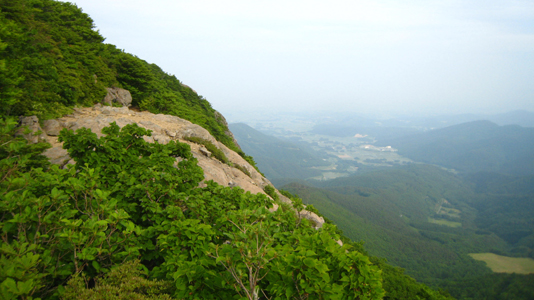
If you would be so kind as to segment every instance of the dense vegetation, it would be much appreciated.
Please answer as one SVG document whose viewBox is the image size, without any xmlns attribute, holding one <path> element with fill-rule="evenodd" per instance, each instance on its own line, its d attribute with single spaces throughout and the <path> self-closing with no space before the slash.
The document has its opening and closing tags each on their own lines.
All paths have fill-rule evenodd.
<svg viewBox="0 0 534 300">
<path fill-rule="evenodd" d="M 473 187 L 476 192 L 474 197 L 470 198 L 468 204 L 479 211 L 475 220 L 476 226 L 482 230 L 494 233 L 508 243 L 511 256 L 534 258 L 534 208 L 534 176 L 514 176 L 482 172 L 467 176 L 466 179 L 473 183 Z"/>
<path fill-rule="evenodd" d="M 487 299 L 500 299 L 505 294 L 511 299 L 529 299 L 534 291 L 531 285 L 521 286 L 532 279 L 531 275 L 506 276 L 492 273 L 482 262 L 474 261 L 467 253 L 491 252 L 509 256 L 532 257 L 534 234 L 534 220 L 532 216 L 534 201 L 530 177 L 508 176 L 489 173 L 480 173 L 461 178 L 436 167 L 425 165 L 410 165 L 389 170 L 372 172 L 325 182 L 312 182 L 316 187 L 299 183 L 289 184 L 282 188 L 300 195 L 306 203 L 311 203 L 342 229 L 345 235 L 355 241 L 363 240 L 370 254 L 387 258 L 392 264 L 406 268 L 408 274 L 423 282 L 449 290 L 454 296 L 463 299 L 480 299 L 481 295 Z M 493 184 L 499 179 L 500 184 Z"/>
<path fill-rule="evenodd" d="M 77 163 L 64 169 L 49 165 L 39 154 L 39 146 L 28 146 L 24 141 L 11 138 L 16 122 L 8 119 L 2 126 L 1 146 L 0 217 L 1 236 L 0 293 L 3 299 L 66 298 L 71 288 L 81 285 L 79 276 L 89 279 L 106 274 L 119 265 L 133 273 L 136 269 L 123 264 L 138 258 L 149 277 L 163 281 L 155 287 L 148 281 L 133 281 L 121 288 L 120 283 L 109 278 L 96 281 L 119 288 L 118 293 L 132 293 L 132 285 L 141 285 L 134 290 L 144 295 L 160 294 L 182 299 L 226 299 L 291 298 L 346 299 L 350 298 L 379 299 L 384 293 L 379 269 L 371 264 L 368 257 L 349 244 L 338 246 L 335 226 L 326 224 L 318 231 L 305 219 L 301 219 L 292 209 L 267 210 L 273 203 L 263 194 L 252 195 L 238 188 L 223 187 L 211 182 L 204 188 L 197 188 L 204 175 L 186 144 L 171 142 L 165 145 L 145 143 L 143 136 L 151 133 L 133 124 L 120 129 L 115 123 L 103 130 L 106 136 L 99 138 L 84 127 L 75 133 L 64 130 L 59 137 Z M 175 168 L 176 157 L 181 159 Z"/>
</svg>

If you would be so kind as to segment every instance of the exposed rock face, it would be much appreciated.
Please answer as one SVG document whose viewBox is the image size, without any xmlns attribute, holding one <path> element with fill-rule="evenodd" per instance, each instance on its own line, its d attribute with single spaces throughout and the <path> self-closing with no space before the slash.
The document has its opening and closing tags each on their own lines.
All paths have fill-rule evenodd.
<svg viewBox="0 0 534 300">
<path fill-rule="evenodd" d="M 56 120 L 54 119 L 52 120 L 48 120 L 44 121 L 43 126 L 44 126 L 43 129 L 46 133 L 47 135 L 52 136 L 58 136 L 62 128 L 61 124 Z"/>
<path fill-rule="evenodd" d="M 252 193 L 264 193 L 264 187 L 272 184 L 238 154 L 217 141 L 208 131 L 200 126 L 175 116 L 159 114 L 153 114 L 149 112 L 138 112 L 131 110 L 127 107 L 117 107 L 103 106 L 98 104 L 91 108 L 74 108 L 74 113 L 54 120 L 46 120 L 41 130 L 36 116 L 21 118 L 21 123 L 27 126 L 33 131 L 42 130 L 44 134 L 37 136 L 27 134 L 25 137 L 34 144 L 40 140 L 45 140 L 51 144 L 52 148 L 45 150 L 44 155 L 48 157 L 52 163 L 62 165 L 69 162 L 73 164 L 67 152 L 58 141 L 59 132 L 64 128 L 75 130 L 84 127 L 90 129 L 99 136 L 102 136 L 101 130 L 112 122 L 116 122 L 119 127 L 135 123 L 142 127 L 152 131 L 152 137 L 144 137 L 149 142 L 167 143 L 172 140 L 190 144 L 193 156 L 198 160 L 198 164 L 204 171 L 205 180 L 212 180 L 224 186 L 239 187 Z M 238 169 L 213 158 L 208 150 L 204 146 L 184 140 L 188 137 L 197 137 L 209 141 L 222 151 L 233 165 L 239 165 L 248 171 L 250 177 Z M 321 227 L 324 220 L 313 213 L 304 210 L 299 216 L 307 218 L 314 222 L 316 228 Z M 291 199 L 279 194 L 281 201 L 291 204 Z"/>
<path fill-rule="evenodd" d="M 305 210 L 303 210 L 299 213 L 302 218 L 305 218 L 309 220 L 314 223 L 316 229 L 317 228 L 321 228 L 324 223 L 325 222 L 323 217 L 320 217 L 316 214 L 312 212 Z"/>
<path fill-rule="evenodd" d="M 91 108 L 76 108 L 73 114 L 57 119 L 45 121 L 42 129 L 39 125 L 38 119 L 34 116 L 21 119 L 21 123 L 34 132 L 41 130 L 43 134 L 36 136 L 29 134 L 24 135 L 30 142 L 35 143 L 41 140 L 46 140 L 53 146 L 44 153 L 54 164 L 64 164 L 70 160 L 67 152 L 58 141 L 59 132 L 64 128 L 75 130 L 84 127 L 90 129 L 99 136 L 102 136 L 101 130 L 112 122 L 116 122 L 119 127 L 135 123 L 142 127 L 152 131 L 152 137 L 144 137 L 149 142 L 157 141 L 164 144 L 174 140 L 190 144 L 193 156 L 198 159 L 198 164 L 204 171 L 206 180 L 212 180 L 224 186 L 238 186 L 253 193 L 264 193 L 263 188 L 271 183 L 259 173 L 246 161 L 236 153 L 217 141 L 208 131 L 200 126 L 178 117 L 160 114 L 153 114 L 149 112 L 135 112 L 126 107 L 117 107 L 97 105 Z M 220 162 L 216 159 L 211 157 L 211 153 L 203 146 L 184 140 L 187 137 L 197 137 L 209 141 L 225 153 L 231 163 L 244 167 L 250 173 L 250 177 L 238 169 Z"/>
<path fill-rule="evenodd" d="M 128 107 L 131 105 L 132 99 L 131 93 L 127 90 L 119 88 L 113 87 L 111 88 L 107 88 L 108 93 L 107 94 L 103 100 L 103 103 L 105 103 L 109 105 L 113 105 L 113 103 L 117 103 L 123 106 Z"/>
</svg>

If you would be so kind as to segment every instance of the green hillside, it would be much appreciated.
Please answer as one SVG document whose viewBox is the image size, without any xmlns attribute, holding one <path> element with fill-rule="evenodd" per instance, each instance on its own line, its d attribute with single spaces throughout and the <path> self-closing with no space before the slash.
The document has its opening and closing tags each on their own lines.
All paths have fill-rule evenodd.
<svg viewBox="0 0 534 300">
<path fill-rule="evenodd" d="M 244 151 L 254 157 L 259 167 L 269 180 L 285 178 L 295 178 L 304 179 L 321 175 L 321 171 L 313 167 L 330 165 L 326 162 L 316 153 L 311 149 L 306 149 L 301 146 L 262 133 L 243 123 L 229 124 L 229 127 Z"/>
<path fill-rule="evenodd" d="M 380 144 L 392 146 L 398 148 L 399 154 L 420 162 L 438 165 L 454 169 L 461 172 L 495 172 L 516 175 L 532 175 L 534 171 L 534 128 L 527 128 L 514 125 L 500 126 L 488 121 L 475 121 L 401 138 L 381 140 Z"/>
<path fill-rule="evenodd" d="M 311 204 L 340 227 L 346 236 L 355 241 L 364 241 L 369 254 L 387 258 L 391 264 L 405 268 L 407 273 L 419 280 L 434 286 L 448 289 L 453 295 L 461 299 L 469 299 L 475 295 L 492 295 L 486 299 L 500 299 L 501 291 L 484 290 L 484 286 L 490 286 L 495 282 L 502 280 L 502 276 L 493 274 L 483 263 L 473 260 L 468 254 L 491 252 L 507 256 L 532 257 L 534 236 L 533 227 L 534 195 L 530 194 L 529 177 L 483 174 L 471 175 L 472 182 L 434 166 L 415 164 L 388 170 L 381 170 L 324 182 L 309 181 L 307 185 L 300 183 L 288 184 L 281 188 L 300 195 L 305 203 Z M 491 183 L 500 176 L 506 177 L 496 189 Z M 515 194 L 497 192 L 502 191 L 508 192 L 519 186 L 524 187 Z M 534 292 L 526 287 L 520 287 L 520 291 Z M 514 276 L 515 284 L 525 279 Z M 504 286 L 503 291 L 512 288 Z M 525 297 L 513 299 L 530 299 Z"/>
<path fill-rule="evenodd" d="M 514 256 L 534 258 L 534 193 L 533 189 L 534 183 L 533 176 L 514 176 L 489 173 L 477 173 L 465 177 L 472 182 L 476 192 L 475 197 L 470 198 L 468 202 L 470 206 L 478 210 L 478 214 L 475 223 L 478 228 L 495 233 L 504 240 L 511 246 L 511 252 Z"/>
</svg>

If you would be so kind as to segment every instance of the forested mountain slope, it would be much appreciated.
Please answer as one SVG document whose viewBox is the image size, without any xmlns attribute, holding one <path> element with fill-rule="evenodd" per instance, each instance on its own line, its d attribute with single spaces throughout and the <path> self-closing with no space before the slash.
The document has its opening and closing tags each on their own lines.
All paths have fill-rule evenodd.
<svg viewBox="0 0 534 300">
<path fill-rule="evenodd" d="M 489 252 L 508 256 L 533 258 L 534 252 L 534 217 L 534 196 L 531 192 L 531 176 L 514 176 L 489 173 L 478 173 L 463 177 L 430 165 L 414 164 L 387 170 L 379 170 L 324 182 L 312 181 L 289 184 L 281 187 L 300 195 L 305 203 L 312 204 L 323 213 L 325 217 L 336 223 L 346 236 L 355 241 L 363 240 L 370 254 L 387 258 L 392 264 L 405 268 L 408 274 L 428 284 L 448 289 L 453 295 L 462 299 L 527 299 L 534 291 L 528 283 L 534 281 L 534 274 L 513 276 L 502 274 L 493 274 L 482 262 L 473 260 L 468 254 Z"/>
<path fill-rule="evenodd" d="M 321 172 L 313 167 L 329 165 L 312 150 L 305 149 L 301 146 L 262 133 L 243 123 L 238 123 L 228 125 L 238 141 L 240 141 L 240 145 L 245 152 L 251 154 L 264 174 L 272 180 L 283 178 L 295 178 L 304 179 L 315 176 L 321 175 Z"/>
</svg>

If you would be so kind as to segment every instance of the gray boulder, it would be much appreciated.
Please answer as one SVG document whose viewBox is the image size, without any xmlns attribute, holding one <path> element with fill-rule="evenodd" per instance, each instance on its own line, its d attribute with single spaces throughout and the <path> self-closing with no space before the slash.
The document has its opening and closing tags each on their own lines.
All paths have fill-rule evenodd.
<svg viewBox="0 0 534 300">
<path fill-rule="evenodd" d="M 39 120 L 36 116 L 30 116 L 26 117 L 19 117 L 20 128 L 16 132 L 16 136 L 22 136 L 30 143 L 38 143 L 39 141 L 46 140 L 46 134 L 44 134 L 42 128 L 40 127 Z M 29 129 L 29 132 L 27 133 L 26 129 Z"/>
<path fill-rule="evenodd" d="M 51 119 L 53 120 L 48 120 L 44 121 L 43 125 L 43 129 L 46 134 L 50 136 L 58 136 L 63 127 L 61 125 L 59 121 L 55 119 Z"/>
<path fill-rule="evenodd" d="M 66 149 L 64 149 L 60 146 L 55 146 L 57 147 L 49 148 L 42 154 L 49 158 L 50 162 L 53 164 L 62 165 L 69 161 L 70 157 Z"/>
<path fill-rule="evenodd" d="M 111 88 L 107 88 L 108 93 L 107 94 L 103 100 L 103 103 L 105 103 L 109 105 L 113 105 L 113 103 L 118 103 L 122 105 L 123 106 L 128 107 L 131 105 L 132 99 L 131 93 L 127 90 L 121 88 L 113 87 Z"/>
</svg>

